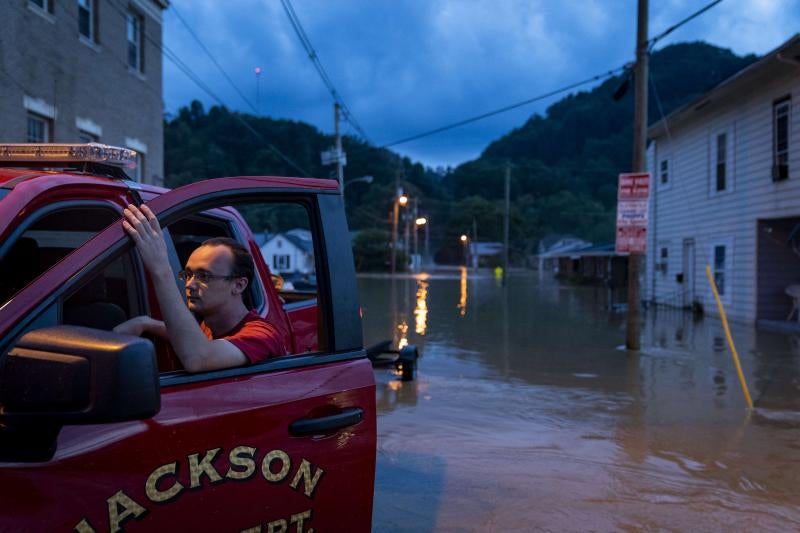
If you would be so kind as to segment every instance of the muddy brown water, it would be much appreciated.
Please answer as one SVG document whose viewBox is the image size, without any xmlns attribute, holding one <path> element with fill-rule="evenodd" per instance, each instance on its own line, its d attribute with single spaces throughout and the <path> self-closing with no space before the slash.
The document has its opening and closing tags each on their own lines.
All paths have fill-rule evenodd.
<svg viewBox="0 0 800 533">
<path fill-rule="evenodd" d="M 392 338 L 395 343 L 418 345 L 421 355 L 417 380 L 403 383 L 390 369 L 376 369 L 378 416 L 378 452 L 373 526 L 375 531 L 800 531 L 800 336 L 762 332 L 751 326 L 733 324 L 732 331 L 756 408 L 749 416 L 719 321 L 666 309 L 649 310 L 644 314 L 642 354 L 632 357 L 618 347 L 624 342 L 625 315 L 608 310 L 609 294 L 605 289 L 563 286 L 528 275 L 512 275 L 505 291 L 493 277 L 454 273 L 396 280 L 363 277 L 359 279 L 366 343 Z"/>
</svg>

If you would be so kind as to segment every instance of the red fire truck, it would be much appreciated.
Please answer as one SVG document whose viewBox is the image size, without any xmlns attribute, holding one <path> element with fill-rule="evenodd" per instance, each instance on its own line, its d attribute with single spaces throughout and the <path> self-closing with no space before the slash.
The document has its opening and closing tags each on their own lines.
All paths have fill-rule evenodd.
<svg viewBox="0 0 800 533">
<path fill-rule="evenodd" d="M 163 530 L 284 532 L 320 530 L 368 531 L 371 524 L 376 445 L 375 383 L 372 368 L 364 350 L 355 274 L 343 206 L 334 180 L 275 177 L 236 177 L 207 180 L 170 190 L 132 182 L 122 169 L 137 157 L 133 151 L 98 144 L 74 145 L 0 145 L 0 531 L 146 531 Z M 120 223 L 125 205 L 147 203 L 164 228 L 174 272 L 179 272 L 192 250 L 207 238 L 227 235 L 252 251 L 258 272 L 246 298 L 249 304 L 280 330 L 291 353 L 259 364 L 195 374 L 185 372 L 166 341 L 117 334 L 110 330 L 126 318 L 146 314 L 160 319 L 159 305 L 141 261 Z M 253 234 L 282 220 L 305 231 L 314 246 L 310 261 L 317 288 L 303 291 L 277 290 Z"/>
</svg>

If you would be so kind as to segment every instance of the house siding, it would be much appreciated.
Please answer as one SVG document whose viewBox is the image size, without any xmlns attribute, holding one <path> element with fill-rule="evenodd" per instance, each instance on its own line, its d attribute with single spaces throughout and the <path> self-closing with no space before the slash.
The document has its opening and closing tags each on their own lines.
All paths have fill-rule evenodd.
<svg viewBox="0 0 800 533">
<path fill-rule="evenodd" d="M 734 320 L 751 321 L 757 318 L 757 255 L 759 220 L 800 216 L 800 121 L 800 66 L 786 65 L 772 76 L 750 80 L 735 98 L 722 99 L 699 110 L 652 141 L 648 167 L 656 181 L 660 161 L 667 156 L 670 162 L 670 185 L 662 188 L 656 182 L 651 193 L 646 297 L 653 301 L 670 304 L 675 303 L 683 288 L 674 275 L 682 271 L 684 239 L 695 239 L 695 295 L 710 315 L 717 312 L 705 273 L 705 265 L 710 264 L 712 242 L 726 240 L 733 244 L 728 254 L 733 263 L 728 267 L 731 284 L 726 299 L 726 313 Z M 772 182 L 773 101 L 787 94 L 791 94 L 789 180 Z M 714 189 L 716 133 L 724 130 L 733 134 L 731 165 L 726 175 L 731 182 L 729 191 L 716 193 Z M 667 274 L 656 272 L 654 267 L 660 260 L 660 247 L 669 246 Z M 790 301 L 776 302 L 781 307 Z M 768 305 L 761 299 L 760 308 Z M 796 279 L 800 284 L 800 269 Z"/>
</svg>

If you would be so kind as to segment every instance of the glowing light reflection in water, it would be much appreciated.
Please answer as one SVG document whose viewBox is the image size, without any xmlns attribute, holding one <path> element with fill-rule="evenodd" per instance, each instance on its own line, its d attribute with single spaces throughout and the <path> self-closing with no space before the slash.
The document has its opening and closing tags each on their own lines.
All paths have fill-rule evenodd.
<svg viewBox="0 0 800 533">
<path fill-rule="evenodd" d="M 427 319 L 428 311 L 427 307 L 428 283 L 424 280 L 427 279 L 427 275 L 423 275 L 418 278 L 417 283 L 418 286 L 416 294 L 417 300 L 414 312 L 415 318 L 415 333 L 424 336 L 427 328 Z"/>
<path fill-rule="evenodd" d="M 460 316 L 464 317 L 466 313 L 467 299 L 467 279 L 468 269 L 465 267 L 461 267 L 460 284 L 460 297 L 458 307 Z"/>
</svg>

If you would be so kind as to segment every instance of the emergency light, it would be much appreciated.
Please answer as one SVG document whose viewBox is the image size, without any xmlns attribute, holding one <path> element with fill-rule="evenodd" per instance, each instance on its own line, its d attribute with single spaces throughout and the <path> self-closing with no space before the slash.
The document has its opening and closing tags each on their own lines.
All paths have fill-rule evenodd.
<svg viewBox="0 0 800 533">
<path fill-rule="evenodd" d="M 47 144 L 27 143 L 25 144 L 0 144 L 0 161 L 27 163 L 67 162 L 84 163 L 99 163 L 112 166 L 131 169 L 136 167 L 137 152 L 129 149 L 97 143 L 79 144 Z"/>
</svg>

